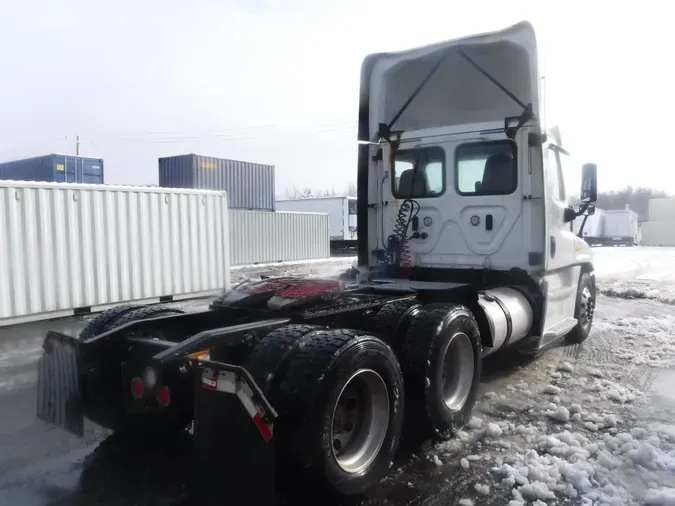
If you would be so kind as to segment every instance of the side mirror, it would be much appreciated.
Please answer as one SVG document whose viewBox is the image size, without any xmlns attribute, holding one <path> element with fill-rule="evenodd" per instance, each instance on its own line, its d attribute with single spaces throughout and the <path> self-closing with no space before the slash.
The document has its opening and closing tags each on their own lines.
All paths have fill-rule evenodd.
<svg viewBox="0 0 675 506">
<path fill-rule="evenodd" d="M 591 203 L 597 201 L 597 166 L 592 163 L 587 163 L 582 166 L 582 182 L 580 199 L 582 203 Z"/>
<path fill-rule="evenodd" d="M 596 209 L 595 205 L 591 204 L 590 204 L 586 210 L 585 214 L 589 216 L 591 216 L 595 214 Z"/>
</svg>

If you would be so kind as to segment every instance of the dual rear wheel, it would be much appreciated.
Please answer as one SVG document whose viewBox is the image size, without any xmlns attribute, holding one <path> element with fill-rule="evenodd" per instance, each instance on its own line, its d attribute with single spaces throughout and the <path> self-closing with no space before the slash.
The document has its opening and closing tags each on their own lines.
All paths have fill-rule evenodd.
<svg viewBox="0 0 675 506">
<path fill-rule="evenodd" d="M 350 497 L 364 494 L 386 476 L 404 431 L 404 426 L 423 431 L 426 438 L 447 439 L 468 422 L 476 399 L 479 385 L 481 348 L 478 327 L 470 311 L 461 305 L 446 304 L 421 307 L 405 303 L 395 308 L 386 306 L 381 310 L 391 321 L 385 321 L 387 331 L 381 334 L 389 342 L 361 331 L 341 329 L 327 329 L 306 325 L 290 325 L 273 331 L 261 340 L 245 366 L 279 414 L 275 429 L 278 468 L 286 484 L 294 484 L 309 492 Z"/>
</svg>

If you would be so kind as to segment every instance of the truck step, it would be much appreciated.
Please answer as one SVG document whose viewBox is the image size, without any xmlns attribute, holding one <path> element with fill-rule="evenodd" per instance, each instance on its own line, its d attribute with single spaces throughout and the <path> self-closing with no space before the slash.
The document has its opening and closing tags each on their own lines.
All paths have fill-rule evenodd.
<svg viewBox="0 0 675 506">
<path fill-rule="evenodd" d="M 542 341 L 545 343 L 547 343 L 565 336 L 568 333 L 574 328 L 578 321 L 575 317 L 569 317 L 564 319 L 550 327 L 545 330 Z"/>
</svg>

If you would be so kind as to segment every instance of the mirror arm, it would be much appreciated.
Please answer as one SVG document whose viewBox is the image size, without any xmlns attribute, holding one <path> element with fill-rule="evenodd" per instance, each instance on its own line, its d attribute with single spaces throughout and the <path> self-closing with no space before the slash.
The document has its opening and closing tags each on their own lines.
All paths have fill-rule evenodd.
<svg viewBox="0 0 675 506">
<path fill-rule="evenodd" d="M 590 202 L 582 203 L 578 211 L 576 211 L 576 215 L 577 217 L 583 215 L 591 204 Z"/>
<path fill-rule="evenodd" d="M 577 236 L 578 237 L 582 239 L 583 239 L 583 232 L 588 216 L 585 216 L 579 228 L 579 230 Z"/>
</svg>

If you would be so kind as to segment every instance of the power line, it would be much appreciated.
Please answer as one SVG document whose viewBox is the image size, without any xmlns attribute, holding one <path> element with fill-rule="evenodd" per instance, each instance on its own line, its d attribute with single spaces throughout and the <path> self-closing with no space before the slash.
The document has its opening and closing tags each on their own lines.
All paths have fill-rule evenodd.
<svg viewBox="0 0 675 506">
<path fill-rule="evenodd" d="M 275 124 L 253 125 L 227 128 L 213 129 L 207 129 L 199 131 L 176 131 L 154 132 L 112 133 L 93 134 L 99 138 L 137 139 L 142 140 L 151 139 L 188 139 L 199 138 L 220 137 L 250 133 L 250 131 L 271 130 L 283 131 L 297 129 L 303 131 L 315 131 L 330 130 L 336 127 L 340 127 L 357 126 L 357 121 L 353 118 L 336 118 L 330 122 L 313 124 Z"/>
</svg>

